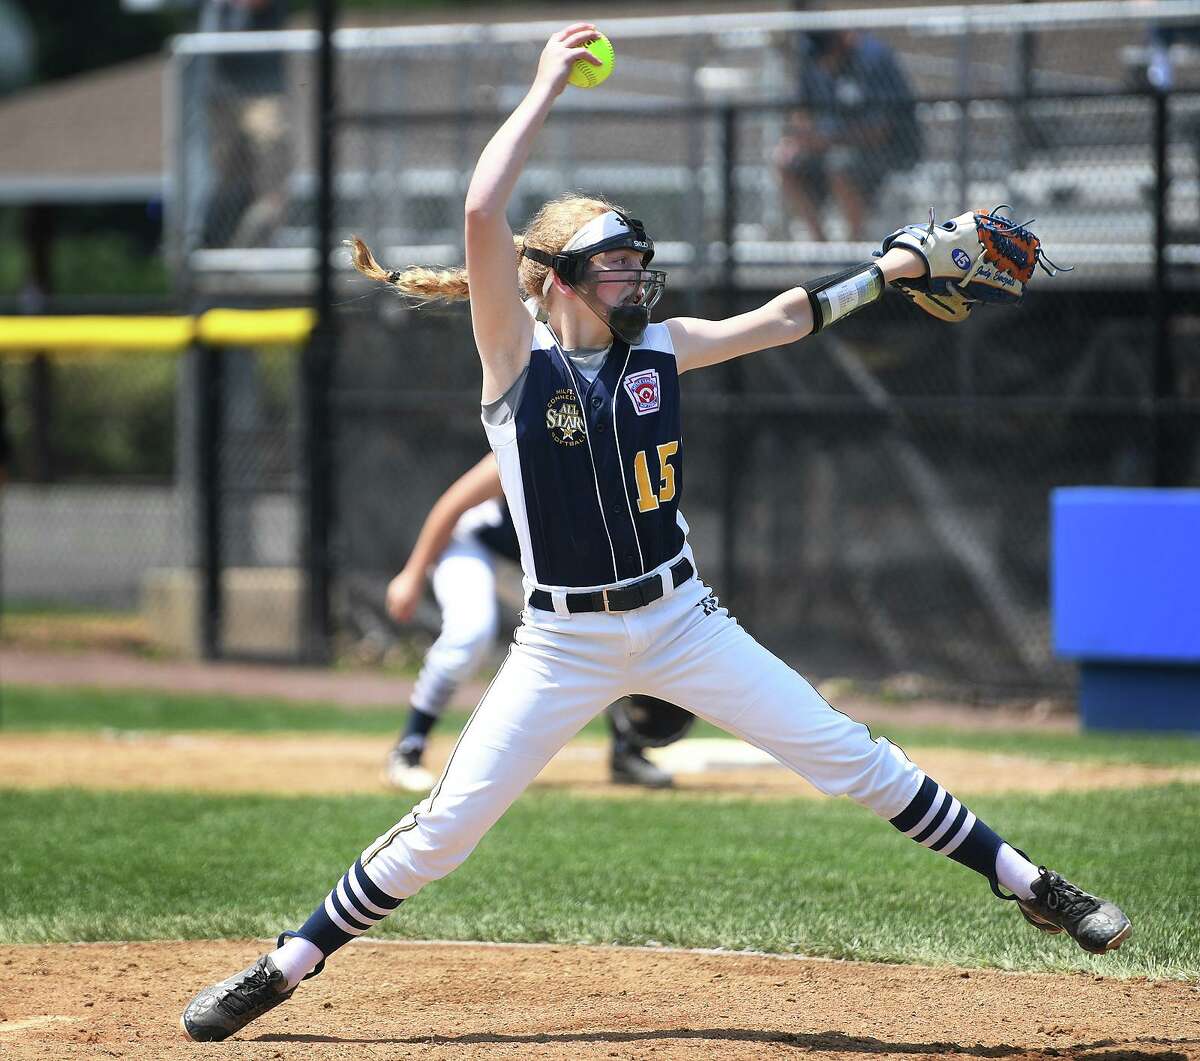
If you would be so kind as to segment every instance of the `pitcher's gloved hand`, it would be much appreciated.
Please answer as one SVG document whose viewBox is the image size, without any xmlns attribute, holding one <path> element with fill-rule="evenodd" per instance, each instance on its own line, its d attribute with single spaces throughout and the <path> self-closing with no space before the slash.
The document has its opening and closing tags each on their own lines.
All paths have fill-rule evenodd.
<svg viewBox="0 0 1200 1061">
<path fill-rule="evenodd" d="M 1013 304 L 1019 302 L 1037 264 L 1051 276 L 1060 269 L 1044 257 L 1038 237 L 1000 212 L 1008 208 L 1000 205 L 989 213 L 968 211 L 938 225 L 931 207 L 928 225 L 908 225 L 884 238 L 878 257 L 894 246 L 911 249 L 922 257 L 927 268 L 925 277 L 896 280 L 896 287 L 919 308 L 941 320 L 955 323 L 966 319 L 976 303 Z"/>
</svg>

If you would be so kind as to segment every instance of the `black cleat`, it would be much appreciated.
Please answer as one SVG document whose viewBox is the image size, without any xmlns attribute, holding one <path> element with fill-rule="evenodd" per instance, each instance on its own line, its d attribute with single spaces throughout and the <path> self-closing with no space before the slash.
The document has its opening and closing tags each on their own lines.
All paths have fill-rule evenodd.
<svg viewBox="0 0 1200 1061">
<path fill-rule="evenodd" d="M 1070 883 L 1060 875 L 1039 866 L 1040 878 L 1031 885 L 1033 899 L 1016 899 L 1022 914 L 1028 922 L 1044 932 L 1055 934 L 1066 932 L 1086 951 L 1099 954 L 1116 949 L 1132 935 L 1131 921 L 1115 904 L 1085 892 Z"/>
<path fill-rule="evenodd" d="M 623 749 L 614 749 L 610 761 L 611 779 L 614 784 L 638 785 L 649 788 L 667 788 L 673 785 L 673 777 L 651 762 L 639 749 L 627 747 Z"/>
<path fill-rule="evenodd" d="M 239 1031 L 258 1017 L 289 999 L 295 990 L 288 988 L 285 978 L 269 957 L 264 955 L 251 966 L 230 978 L 205 989 L 195 996 L 186 1008 L 181 1018 L 181 1026 L 188 1037 L 197 1042 L 220 1041 Z"/>
</svg>

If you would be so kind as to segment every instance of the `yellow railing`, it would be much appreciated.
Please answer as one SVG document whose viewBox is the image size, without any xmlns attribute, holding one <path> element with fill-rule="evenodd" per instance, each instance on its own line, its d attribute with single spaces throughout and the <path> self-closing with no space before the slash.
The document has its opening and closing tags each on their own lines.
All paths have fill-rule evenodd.
<svg viewBox="0 0 1200 1061">
<path fill-rule="evenodd" d="M 254 346 L 299 344 L 307 340 L 315 324 L 315 312 L 306 308 L 247 310 L 217 308 L 196 316 L 0 316 L 0 356 L 23 355 L 36 351 L 80 353 L 122 351 L 178 351 L 196 342 L 212 345 Z"/>
</svg>

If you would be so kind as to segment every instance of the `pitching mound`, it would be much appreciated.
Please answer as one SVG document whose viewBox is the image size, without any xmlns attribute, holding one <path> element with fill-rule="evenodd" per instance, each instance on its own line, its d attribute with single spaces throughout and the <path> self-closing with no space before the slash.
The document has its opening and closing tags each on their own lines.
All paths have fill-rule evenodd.
<svg viewBox="0 0 1200 1061">
<path fill-rule="evenodd" d="M 114 1057 L 142 1061 L 189 1057 L 360 1061 L 367 1058 L 659 1059 L 872 1058 L 1129 1059 L 1200 1059 L 1200 1014 L 1193 985 L 1115 981 L 1080 973 L 1066 976 L 949 970 L 723 954 L 581 947 L 355 943 L 287 1002 L 226 1043 L 195 1045 L 182 1038 L 177 1017 L 193 992 L 247 964 L 265 948 L 262 942 L 176 942 L 0 947 L 0 1055 L 33 1061 Z"/>
</svg>

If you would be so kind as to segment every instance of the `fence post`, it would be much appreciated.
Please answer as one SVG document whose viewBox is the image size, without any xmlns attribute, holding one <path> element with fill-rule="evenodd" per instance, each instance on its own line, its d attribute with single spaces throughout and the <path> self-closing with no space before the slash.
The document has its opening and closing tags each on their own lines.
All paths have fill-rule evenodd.
<svg viewBox="0 0 1200 1061">
<path fill-rule="evenodd" d="M 198 400 L 196 492 L 196 511 L 197 553 L 201 574 L 200 601 L 200 645 L 203 658 L 210 660 L 221 658 L 222 652 L 223 598 L 222 594 L 221 477 L 221 451 L 224 434 L 223 401 L 223 372 L 224 350 L 215 346 L 198 344 L 192 348 L 196 366 L 195 385 Z"/>
<path fill-rule="evenodd" d="M 971 25 L 967 23 L 959 40 L 957 62 L 957 93 L 960 108 L 959 121 L 959 132 L 956 159 L 958 174 L 958 201 L 965 204 L 969 201 L 970 171 L 970 132 L 971 60 Z"/>
<path fill-rule="evenodd" d="M 44 484 L 53 482 L 56 476 L 53 423 L 54 403 L 54 369 L 47 351 L 36 351 L 28 364 L 28 403 L 31 413 L 31 480 Z M 33 313 L 45 312 L 46 303 L 53 289 L 53 254 L 56 243 L 57 212 L 53 206 L 35 204 L 25 211 L 22 236 L 29 265 L 22 301 L 24 312 Z"/>
<path fill-rule="evenodd" d="M 28 366 L 28 399 L 31 412 L 31 480 L 45 485 L 55 480 L 55 467 L 52 424 L 53 416 L 53 367 L 46 353 L 39 350 L 30 360 Z"/>
<path fill-rule="evenodd" d="M 1173 433 L 1170 429 L 1170 412 L 1164 412 L 1164 403 L 1175 394 L 1174 373 L 1170 353 L 1169 328 L 1169 275 L 1166 256 L 1168 233 L 1167 200 L 1170 180 L 1167 157 L 1168 129 L 1168 97 L 1165 90 L 1158 88 L 1151 91 L 1154 109 L 1153 140 L 1155 183 L 1154 206 L 1154 263 L 1150 305 L 1151 316 L 1152 382 L 1151 458 L 1153 485 L 1160 487 L 1174 485 L 1172 442 Z"/>
<path fill-rule="evenodd" d="M 724 366 L 723 436 L 725 440 L 721 463 L 721 578 L 724 596 L 730 601 L 736 584 L 739 483 L 742 471 L 741 462 L 746 440 L 738 438 L 739 400 L 745 386 L 743 369 L 739 359 L 733 359 Z M 737 111 L 727 104 L 721 111 L 722 134 L 721 209 L 721 245 L 724 257 L 723 268 L 717 275 L 719 288 L 715 303 L 721 307 L 724 317 L 735 313 L 734 272 L 736 268 L 735 229 L 737 206 L 736 174 L 737 158 Z"/>
<path fill-rule="evenodd" d="M 309 663 L 327 663 L 331 656 L 330 583 L 330 528 L 333 499 L 329 399 L 335 341 L 333 312 L 331 255 L 333 242 L 334 205 L 335 70 L 333 40 L 337 0 L 315 0 L 319 37 L 315 122 L 317 137 L 317 266 L 315 307 L 317 322 L 301 360 L 304 425 L 304 466 L 307 476 L 305 501 L 304 566 L 306 570 L 302 654 Z"/>
</svg>

